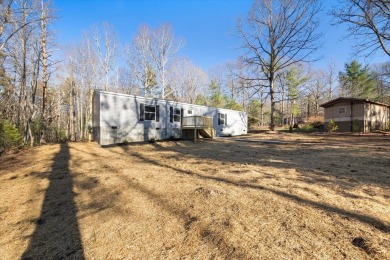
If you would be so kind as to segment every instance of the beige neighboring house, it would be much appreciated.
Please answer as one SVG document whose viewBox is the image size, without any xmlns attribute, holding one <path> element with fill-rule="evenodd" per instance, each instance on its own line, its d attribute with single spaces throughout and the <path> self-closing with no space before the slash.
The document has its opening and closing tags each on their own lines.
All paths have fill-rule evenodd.
<svg viewBox="0 0 390 260">
<path fill-rule="evenodd" d="M 371 101 L 366 99 L 350 98 L 340 97 L 330 101 L 319 106 L 324 107 L 324 116 L 325 128 L 326 130 L 330 120 L 334 121 L 338 127 L 337 131 L 344 132 L 368 132 L 376 130 L 389 130 L 390 106 L 388 105 Z"/>
</svg>

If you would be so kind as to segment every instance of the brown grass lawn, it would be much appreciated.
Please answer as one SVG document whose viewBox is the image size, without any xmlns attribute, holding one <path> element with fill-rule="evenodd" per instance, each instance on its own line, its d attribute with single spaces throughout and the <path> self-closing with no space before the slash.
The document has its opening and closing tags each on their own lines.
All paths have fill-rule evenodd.
<svg viewBox="0 0 390 260">
<path fill-rule="evenodd" d="M 3 156 L 0 160 L 0 259 L 84 259 L 260 259 L 341 259 L 390 259 L 390 136 L 359 136 L 280 134 L 255 134 L 250 136 L 204 141 L 195 144 L 189 141 L 169 141 L 152 144 L 136 144 L 103 148 L 95 143 L 73 143 L 46 145 Z M 284 141 L 277 144 L 268 140 Z"/>
</svg>

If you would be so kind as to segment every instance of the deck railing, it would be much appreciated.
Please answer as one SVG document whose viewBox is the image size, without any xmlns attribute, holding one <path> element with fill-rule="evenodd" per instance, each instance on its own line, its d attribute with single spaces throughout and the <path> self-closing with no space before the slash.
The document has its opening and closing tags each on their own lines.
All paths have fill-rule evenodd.
<svg viewBox="0 0 390 260">
<path fill-rule="evenodd" d="M 183 117 L 182 120 L 182 128 L 206 128 L 213 127 L 213 117 L 203 116 L 190 116 L 186 117 Z"/>
</svg>

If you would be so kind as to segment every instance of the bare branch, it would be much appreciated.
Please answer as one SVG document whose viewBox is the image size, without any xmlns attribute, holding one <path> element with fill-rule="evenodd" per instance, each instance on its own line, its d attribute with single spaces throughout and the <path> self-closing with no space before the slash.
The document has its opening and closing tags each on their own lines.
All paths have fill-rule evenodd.
<svg viewBox="0 0 390 260">
<path fill-rule="evenodd" d="M 246 51 L 243 57 L 243 61 L 249 66 L 255 66 L 260 68 L 260 72 L 264 75 L 258 75 L 254 78 L 249 78 L 249 80 L 268 80 L 269 94 L 271 101 L 271 128 L 273 131 L 274 125 L 275 99 L 275 80 L 278 74 L 284 69 L 298 63 L 313 61 L 308 58 L 320 47 L 318 39 L 323 35 L 316 32 L 320 23 L 317 17 L 320 11 L 321 6 L 318 0 L 307 0 L 303 1 L 291 0 L 256 0 L 253 5 L 247 20 L 246 28 L 239 23 L 238 28 L 239 36 L 243 41 L 242 49 Z"/>
<path fill-rule="evenodd" d="M 331 13 L 335 19 L 334 24 L 346 24 L 348 28 L 349 37 L 353 37 L 359 41 L 355 46 L 356 53 L 365 52 L 367 57 L 371 55 L 380 49 L 388 55 L 390 56 L 390 1 L 374 0 L 342 0 L 338 2 L 343 6 L 338 6 L 333 9 Z"/>
</svg>

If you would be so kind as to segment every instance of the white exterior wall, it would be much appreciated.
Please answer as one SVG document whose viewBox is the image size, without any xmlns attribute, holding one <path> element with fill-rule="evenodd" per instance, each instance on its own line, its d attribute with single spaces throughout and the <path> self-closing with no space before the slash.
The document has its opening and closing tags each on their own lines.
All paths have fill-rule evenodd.
<svg viewBox="0 0 390 260">
<path fill-rule="evenodd" d="M 216 136 L 231 136 L 247 134 L 247 113 L 240 111 L 229 110 L 170 101 L 114 93 L 101 91 L 95 91 L 94 95 L 93 122 L 94 138 L 100 145 L 107 145 L 117 143 L 141 141 L 146 141 L 152 138 L 157 140 L 166 139 L 173 137 L 179 138 L 181 135 L 181 122 L 170 122 L 170 107 L 183 109 L 183 116 L 212 116 L 214 127 L 216 130 Z M 159 122 L 146 120 L 140 122 L 140 104 L 151 105 L 159 105 Z M 218 113 L 222 113 L 227 115 L 227 125 L 218 125 Z M 191 110 L 192 114 L 187 113 Z"/>
</svg>

